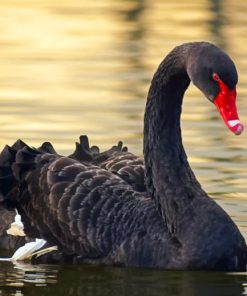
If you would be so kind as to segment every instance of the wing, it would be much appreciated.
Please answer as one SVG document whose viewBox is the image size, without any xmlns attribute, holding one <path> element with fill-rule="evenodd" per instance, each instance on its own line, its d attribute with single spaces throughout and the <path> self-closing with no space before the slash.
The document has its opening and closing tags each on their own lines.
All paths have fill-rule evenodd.
<svg viewBox="0 0 247 296">
<path fill-rule="evenodd" d="M 92 146 L 90 149 L 89 142 L 87 136 L 80 136 L 80 143 L 76 142 L 76 148 L 73 154 L 68 156 L 79 161 L 89 162 L 107 170 L 121 178 L 131 185 L 134 190 L 141 192 L 146 192 L 146 188 L 144 180 L 144 167 L 143 160 L 139 157 L 129 152 L 128 151 L 127 147 L 123 146 L 123 142 L 119 142 L 118 145 L 114 146 L 107 151 L 101 152 L 97 146 Z"/>
<path fill-rule="evenodd" d="M 0 180 L 4 185 L 1 187 L 2 203 L 5 207 L 12 208 L 16 207 L 22 217 L 25 232 L 32 237 L 42 237 L 50 243 L 58 245 L 60 250 L 67 254 L 78 254 L 83 258 L 97 259 L 104 257 L 115 249 L 125 240 L 137 233 L 145 233 L 150 227 L 154 227 L 158 223 L 164 228 L 163 223 L 157 216 L 157 211 L 152 201 L 133 189 L 126 181 L 111 172 L 87 162 L 79 162 L 75 159 L 59 156 L 55 152 L 51 153 L 46 152 L 49 146 L 37 149 L 33 149 L 25 145 L 17 144 L 11 147 L 6 146 L 1 155 Z M 9 182 L 2 181 L 8 177 Z"/>
</svg>

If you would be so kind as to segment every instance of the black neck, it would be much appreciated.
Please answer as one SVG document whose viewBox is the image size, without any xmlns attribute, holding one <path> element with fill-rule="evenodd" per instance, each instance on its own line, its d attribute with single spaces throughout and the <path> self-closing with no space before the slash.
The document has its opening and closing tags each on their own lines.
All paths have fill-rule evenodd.
<svg viewBox="0 0 247 296">
<path fill-rule="evenodd" d="M 185 47 L 177 47 L 166 57 L 159 67 L 152 81 L 148 96 L 145 114 L 144 131 L 144 151 L 146 175 L 146 184 L 158 207 L 171 233 L 177 232 L 177 223 L 183 221 L 181 216 L 187 211 L 191 200 L 206 195 L 199 183 L 196 179 L 189 165 L 182 143 L 180 124 L 180 118 L 184 93 L 189 85 L 190 80 L 186 70 L 186 61 L 188 57 L 190 49 L 190 43 Z"/>
</svg>

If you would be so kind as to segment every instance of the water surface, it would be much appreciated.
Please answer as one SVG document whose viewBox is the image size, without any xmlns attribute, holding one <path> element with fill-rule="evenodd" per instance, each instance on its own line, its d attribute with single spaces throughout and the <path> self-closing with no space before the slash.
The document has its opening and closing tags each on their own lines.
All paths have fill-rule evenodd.
<svg viewBox="0 0 247 296">
<path fill-rule="evenodd" d="M 155 70 L 162 59 L 173 47 L 183 42 L 207 40 L 215 43 L 227 51 L 236 63 L 239 72 L 238 99 L 239 112 L 243 122 L 247 123 L 247 48 L 247 1 L 216 1 L 197 0 L 185 1 L 112 0 L 90 1 L 62 0 L 27 1 L 9 0 L 0 2 L 0 146 L 13 143 L 19 137 L 35 147 L 45 141 L 51 141 L 60 153 L 71 153 L 75 142 L 80 134 L 88 134 L 91 142 L 105 149 L 122 139 L 130 151 L 142 155 L 143 110 L 150 81 Z M 184 273 L 103 267 L 30 266 L 18 267 L 1 263 L 0 272 L 1 284 L 0 295 L 71 295 L 214 295 L 238 295 L 245 294 L 246 274 Z M 247 134 L 236 137 L 227 130 L 218 115 L 213 105 L 206 101 L 198 90 L 191 86 L 186 95 L 183 107 L 182 123 L 184 143 L 192 166 L 203 187 L 227 210 L 247 239 L 247 146 Z"/>
<path fill-rule="evenodd" d="M 150 270 L 130 268 L 120 268 L 88 266 L 32 266 L 21 264 L 14 269 L 10 266 L 5 266 L 0 269 L 2 274 L 1 282 L 3 282 L 3 286 L 1 290 L 2 295 L 52 295 L 56 296 L 61 295 L 89 295 L 96 296 L 121 295 L 166 296 L 175 295 L 206 296 L 210 295 L 225 296 L 246 295 L 247 291 L 246 286 L 247 276 L 245 273 L 233 274 L 211 272 L 176 272 L 156 270 Z"/>
</svg>

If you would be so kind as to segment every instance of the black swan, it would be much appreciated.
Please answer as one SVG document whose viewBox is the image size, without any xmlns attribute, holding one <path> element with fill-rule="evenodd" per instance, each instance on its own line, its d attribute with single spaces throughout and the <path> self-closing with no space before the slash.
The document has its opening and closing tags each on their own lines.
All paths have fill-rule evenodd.
<svg viewBox="0 0 247 296">
<path fill-rule="evenodd" d="M 207 42 L 185 43 L 172 50 L 160 65 L 153 78 L 147 100 L 144 127 L 144 153 L 146 190 L 136 188 L 134 173 L 138 170 L 137 179 L 143 174 L 142 164 L 120 147 L 102 155 L 95 149 L 90 150 L 86 139 L 82 139 L 75 152 L 69 158 L 58 155 L 48 143 L 37 149 L 31 148 L 19 140 L 12 146 L 5 146 L 0 156 L 0 204 L 11 211 L 15 207 L 21 215 L 27 235 L 31 237 L 42 237 L 52 244 L 56 244 L 61 252 L 66 256 L 70 256 L 76 260 L 93 264 L 102 264 L 187 270 L 196 269 L 205 270 L 246 271 L 247 250 L 245 241 L 237 227 L 224 210 L 204 192 L 189 166 L 182 142 L 180 126 L 180 118 L 183 95 L 191 80 L 202 91 L 209 100 L 215 104 L 229 129 L 236 134 L 241 134 L 243 127 L 238 118 L 235 104 L 236 94 L 237 72 L 231 59 L 217 47 Z M 129 155 L 134 169 L 125 174 L 120 174 L 117 166 L 112 172 L 109 159 L 114 163 L 118 156 Z"/>
</svg>

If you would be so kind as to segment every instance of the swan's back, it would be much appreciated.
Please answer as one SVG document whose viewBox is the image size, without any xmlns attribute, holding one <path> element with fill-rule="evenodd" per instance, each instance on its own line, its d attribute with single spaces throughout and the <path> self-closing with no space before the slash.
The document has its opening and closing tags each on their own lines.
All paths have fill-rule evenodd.
<svg viewBox="0 0 247 296">
<path fill-rule="evenodd" d="M 22 216 L 26 235 L 45 238 L 49 243 L 55 243 L 66 255 L 75 255 L 87 260 L 100 260 L 107 263 L 143 266 L 156 264 L 152 254 L 145 249 L 150 249 L 153 241 L 158 241 L 161 235 L 162 240 L 167 238 L 167 230 L 154 205 L 153 201 L 135 190 L 125 181 L 113 173 L 94 165 L 84 162 L 79 162 L 74 159 L 60 156 L 56 154 L 31 148 L 20 142 L 10 147 L 6 146 L 1 155 L 1 165 L 5 167 L 7 175 L 2 175 L 2 181 L 8 177 L 9 181 L 1 188 L 5 205 L 10 208 L 16 207 Z M 148 237 L 149 243 L 142 243 Z M 146 259 L 142 256 L 146 252 Z"/>
</svg>

